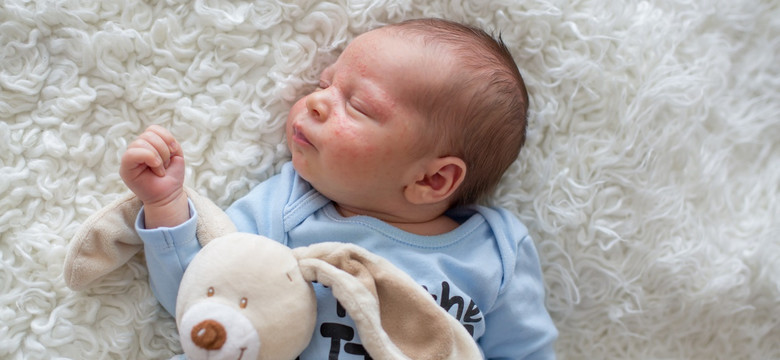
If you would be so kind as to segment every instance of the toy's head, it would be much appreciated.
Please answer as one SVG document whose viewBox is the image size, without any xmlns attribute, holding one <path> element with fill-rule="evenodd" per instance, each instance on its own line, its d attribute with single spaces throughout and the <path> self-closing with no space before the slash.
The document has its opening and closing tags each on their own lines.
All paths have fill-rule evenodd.
<svg viewBox="0 0 780 360">
<path fill-rule="evenodd" d="M 316 299 L 310 282 L 304 279 L 297 262 L 290 249 L 276 242 L 263 237 L 249 234 L 234 233 L 215 239 L 203 248 L 190 264 L 182 280 L 176 306 L 176 316 L 182 347 L 191 359 L 293 359 L 307 346 L 313 333 L 316 316 Z"/>
</svg>

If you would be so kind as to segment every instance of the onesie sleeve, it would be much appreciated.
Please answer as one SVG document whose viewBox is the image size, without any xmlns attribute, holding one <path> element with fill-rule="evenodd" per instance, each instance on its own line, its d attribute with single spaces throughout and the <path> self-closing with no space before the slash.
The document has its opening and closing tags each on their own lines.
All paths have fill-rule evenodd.
<svg viewBox="0 0 780 360">
<path fill-rule="evenodd" d="M 136 231 L 144 244 L 144 249 L 149 275 L 150 286 L 154 295 L 169 314 L 175 316 L 175 305 L 179 287 L 185 270 L 193 258 L 201 248 L 196 236 L 197 222 L 198 215 L 192 203 L 188 199 L 190 215 L 190 219 L 175 227 L 164 227 L 153 229 L 146 229 L 144 221 L 144 209 L 140 211 L 135 224 Z"/>
<path fill-rule="evenodd" d="M 533 243 L 528 235 L 519 243 L 514 271 L 499 294 L 496 302 L 489 313 L 485 315 L 486 319 L 486 332 L 480 341 L 487 359 L 556 359 L 553 346 L 558 333 L 544 304 L 544 285 L 538 256 Z"/>
<path fill-rule="evenodd" d="M 478 340 L 487 359 L 555 359 L 554 345 L 558 332 L 545 306 L 545 288 L 538 254 L 526 227 L 511 213 L 503 209 L 483 213 L 494 231 L 501 258 L 503 278 L 494 303 L 485 314 L 485 334 Z"/>
</svg>

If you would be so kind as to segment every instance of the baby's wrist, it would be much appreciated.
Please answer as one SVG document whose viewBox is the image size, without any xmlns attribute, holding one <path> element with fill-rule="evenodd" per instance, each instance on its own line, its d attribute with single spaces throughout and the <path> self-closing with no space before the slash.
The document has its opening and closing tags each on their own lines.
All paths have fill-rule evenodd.
<svg viewBox="0 0 780 360">
<path fill-rule="evenodd" d="M 146 229 L 152 229 L 160 227 L 175 227 L 187 221 L 190 217 L 189 205 L 186 193 L 182 192 L 171 199 L 167 199 L 162 201 L 144 203 L 144 220 Z"/>
</svg>

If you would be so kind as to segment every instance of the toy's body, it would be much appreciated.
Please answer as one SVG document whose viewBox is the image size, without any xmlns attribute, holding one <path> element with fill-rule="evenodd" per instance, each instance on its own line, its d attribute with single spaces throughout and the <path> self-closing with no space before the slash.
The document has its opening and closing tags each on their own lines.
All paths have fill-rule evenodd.
<svg viewBox="0 0 780 360">
<path fill-rule="evenodd" d="M 355 321 L 363 345 L 373 359 L 481 359 L 479 348 L 464 327 L 437 304 L 427 292 L 407 275 L 387 261 L 357 246 L 339 243 L 322 243 L 293 250 L 262 236 L 236 232 L 226 215 L 207 199 L 188 189 L 190 199 L 201 215 L 198 227 L 198 238 L 203 247 L 187 268 L 177 297 L 176 318 L 183 348 L 189 359 L 293 359 L 307 346 L 315 329 L 316 301 L 311 284 L 314 280 L 331 288 L 335 296 Z M 87 220 L 71 244 L 65 266 L 65 280 L 72 289 L 85 289 L 96 280 L 124 263 L 142 247 L 132 225 L 141 203 L 132 197 L 126 197 L 108 206 Z"/>
</svg>

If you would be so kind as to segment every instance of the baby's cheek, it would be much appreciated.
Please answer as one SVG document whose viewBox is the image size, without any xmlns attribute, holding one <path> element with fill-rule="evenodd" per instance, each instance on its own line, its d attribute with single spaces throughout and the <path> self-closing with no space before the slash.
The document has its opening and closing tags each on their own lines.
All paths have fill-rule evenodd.
<svg viewBox="0 0 780 360">
<path fill-rule="evenodd" d="M 375 157 L 377 149 L 376 145 L 371 139 L 355 129 L 347 126 L 336 127 L 333 132 L 334 138 L 330 140 L 334 142 L 334 147 L 338 149 L 339 155 L 352 160 L 353 161 L 358 161 L 362 159 Z"/>
</svg>

